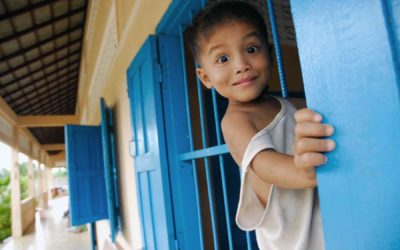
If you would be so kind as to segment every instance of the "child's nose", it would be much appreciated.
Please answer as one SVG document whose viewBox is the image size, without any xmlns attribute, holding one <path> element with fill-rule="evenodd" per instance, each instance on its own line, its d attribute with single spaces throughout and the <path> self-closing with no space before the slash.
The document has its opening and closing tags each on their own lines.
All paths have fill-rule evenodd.
<svg viewBox="0 0 400 250">
<path fill-rule="evenodd" d="M 238 58 L 236 66 L 236 74 L 244 73 L 245 72 L 249 71 L 251 67 L 250 66 L 250 65 L 246 59 L 242 57 L 243 58 Z"/>
</svg>

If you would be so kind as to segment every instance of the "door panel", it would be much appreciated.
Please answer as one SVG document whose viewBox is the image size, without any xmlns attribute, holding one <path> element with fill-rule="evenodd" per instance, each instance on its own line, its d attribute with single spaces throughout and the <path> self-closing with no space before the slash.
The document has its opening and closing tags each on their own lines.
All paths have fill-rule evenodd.
<svg viewBox="0 0 400 250">
<path fill-rule="evenodd" d="M 154 36 L 150 36 L 146 41 L 131 64 L 128 70 L 128 89 L 130 101 L 132 123 L 133 123 L 134 158 L 138 196 L 139 200 L 143 238 L 146 249 L 165 249 L 174 247 L 174 233 L 170 192 L 169 176 L 164 138 L 164 131 L 161 94 L 158 67 L 158 61 L 156 49 L 156 40 Z"/>
<path fill-rule="evenodd" d="M 104 174 L 103 163 L 103 159 L 100 127 L 96 126 L 86 126 L 68 125 L 65 127 L 66 137 L 66 155 L 68 172 L 69 184 L 70 207 L 71 225 L 76 226 L 108 218 Z"/>
<path fill-rule="evenodd" d="M 391 20 L 387 10 L 388 6 L 397 10 L 390 9 L 392 13 L 400 13 L 399 4 L 389 6 L 388 1 L 373 0 L 369 1 L 356 0 L 338 1 L 291 1 L 308 107 L 322 113 L 325 122 L 333 124 L 335 131 L 333 138 L 337 143 L 337 149 L 328 155 L 328 163 L 318 168 L 319 191 L 326 245 L 326 249 L 400 249 L 400 197 L 396 192 L 399 188 L 400 136 L 399 61 L 397 49 L 399 45 L 398 39 L 393 39 L 399 31 L 393 28 L 393 21 L 399 28 L 399 20 Z"/>
</svg>

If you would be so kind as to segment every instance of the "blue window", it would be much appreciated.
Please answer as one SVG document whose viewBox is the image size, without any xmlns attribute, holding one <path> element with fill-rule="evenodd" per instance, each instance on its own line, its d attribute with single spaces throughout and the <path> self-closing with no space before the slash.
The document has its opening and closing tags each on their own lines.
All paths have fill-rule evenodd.
<svg viewBox="0 0 400 250">
<path fill-rule="evenodd" d="M 70 208 L 71 224 L 75 226 L 88 223 L 92 223 L 104 219 L 109 219 L 110 225 L 111 238 L 114 243 L 115 235 L 120 228 L 120 223 L 117 181 L 117 170 L 115 146 L 115 137 L 113 124 L 112 111 L 107 106 L 102 98 L 100 104 L 102 120 L 99 126 L 68 125 L 65 127 L 67 164 L 69 174 L 70 198 Z"/>
<path fill-rule="evenodd" d="M 100 101 L 101 119 L 101 131 L 102 139 L 103 155 L 104 173 L 106 188 L 109 219 L 111 234 L 111 238 L 112 242 L 115 242 L 115 236 L 116 232 L 120 229 L 120 218 L 118 197 L 118 193 L 117 164 L 116 160 L 115 143 L 115 132 L 113 116 L 112 109 L 108 107 L 103 98 L 102 97 Z"/>
<path fill-rule="evenodd" d="M 87 126 L 67 125 L 65 129 L 66 139 L 66 153 L 68 173 L 69 183 L 70 207 L 70 217 L 71 225 L 75 226 L 93 222 L 108 218 L 103 161 L 103 156 L 100 130 L 100 126 Z"/>
</svg>

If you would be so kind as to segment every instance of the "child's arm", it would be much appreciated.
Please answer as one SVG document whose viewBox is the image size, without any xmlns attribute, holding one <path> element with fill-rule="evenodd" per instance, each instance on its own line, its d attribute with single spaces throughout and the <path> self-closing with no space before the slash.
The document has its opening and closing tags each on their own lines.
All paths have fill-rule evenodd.
<svg viewBox="0 0 400 250">
<path fill-rule="evenodd" d="M 314 167 L 324 164 L 325 158 L 321 152 L 327 152 L 334 149 L 335 143 L 331 140 L 319 139 L 323 137 L 332 135 L 333 131 L 332 127 L 321 123 L 322 117 L 316 113 L 308 109 L 303 109 L 296 112 L 295 116 L 297 124 L 295 130 L 294 156 L 279 153 L 271 149 L 262 151 L 255 156 L 251 164 L 251 167 L 259 178 L 265 182 L 276 185 L 283 188 L 290 188 L 292 189 L 313 187 L 317 185 Z M 235 161 L 240 165 L 246 148 L 251 139 L 258 131 L 245 116 L 239 114 L 230 117 L 229 120 L 222 124 L 226 142 Z"/>
</svg>

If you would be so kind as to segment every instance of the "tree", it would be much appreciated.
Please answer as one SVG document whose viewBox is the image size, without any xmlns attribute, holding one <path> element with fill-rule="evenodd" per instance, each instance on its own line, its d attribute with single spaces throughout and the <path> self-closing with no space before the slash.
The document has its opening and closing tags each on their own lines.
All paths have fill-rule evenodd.
<svg viewBox="0 0 400 250">
<path fill-rule="evenodd" d="M 20 170 L 20 184 L 21 196 L 21 200 L 23 200 L 29 197 L 28 178 L 28 163 L 26 162 L 24 162 L 19 164 Z"/>
<path fill-rule="evenodd" d="M 11 209 L 10 205 L 11 201 L 10 176 L 10 172 L 6 169 L 1 169 L 0 172 L 0 242 L 1 242 L 5 239 L 11 235 Z"/>
</svg>

